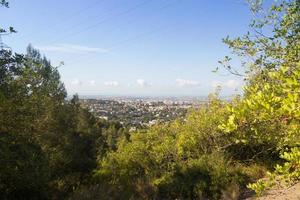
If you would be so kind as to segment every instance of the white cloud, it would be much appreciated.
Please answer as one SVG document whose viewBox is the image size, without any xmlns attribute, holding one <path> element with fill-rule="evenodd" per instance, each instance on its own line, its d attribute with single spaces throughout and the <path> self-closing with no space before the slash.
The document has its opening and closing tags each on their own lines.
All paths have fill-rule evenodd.
<svg viewBox="0 0 300 200">
<path fill-rule="evenodd" d="M 99 48 L 83 46 L 74 44 L 55 44 L 57 45 L 41 46 L 37 46 L 36 48 L 42 51 L 54 52 L 69 53 L 104 53 L 108 52 L 108 50 Z"/>
<path fill-rule="evenodd" d="M 200 85 L 198 81 L 190 80 L 182 79 L 178 78 L 180 79 L 176 79 L 176 84 L 181 87 L 195 87 Z"/>
<path fill-rule="evenodd" d="M 109 82 L 105 82 L 104 85 L 107 86 L 111 87 L 115 87 L 119 86 L 119 82 L 117 81 L 107 81 Z"/>
<path fill-rule="evenodd" d="M 213 88 L 222 87 L 222 83 L 219 81 L 213 81 L 212 86 Z"/>
<path fill-rule="evenodd" d="M 215 88 L 219 86 L 222 87 L 232 89 L 237 89 L 240 85 L 241 87 L 241 83 L 239 81 L 231 79 L 232 80 L 228 80 L 224 82 L 218 81 L 214 81 L 212 84 L 213 87 Z"/>
<path fill-rule="evenodd" d="M 152 84 L 147 82 L 143 79 L 137 79 L 136 82 L 140 87 L 148 87 L 152 85 Z"/>
<path fill-rule="evenodd" d="M 90 80 L 89 83 L 90 86 L 95 86 L 96 85 L 96 81 L 94 80 Z"/>
<path fill-rule="evenodd" d="M 72 85 L 82 85 L 82 81 L 81 81 L 78 79 L 73 79 L 71 82 Z"/>
<path fill-rule="evenodd" d="M 228 80 L 225 84 L 225 86 L 232 89 L 236 89 L 239 85 L 240 87 L 240 83 L 238 81 L 234 80 Z"/>
</svg>

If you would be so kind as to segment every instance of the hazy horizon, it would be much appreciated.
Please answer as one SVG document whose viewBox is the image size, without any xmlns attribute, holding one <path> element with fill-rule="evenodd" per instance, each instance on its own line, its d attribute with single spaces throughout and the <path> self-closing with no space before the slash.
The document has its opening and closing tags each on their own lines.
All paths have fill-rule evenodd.
<svg viewBox="0 0 300 200">
<path fill-rule="evenodd" d="M 244 81 L 238 77 L 230 75 L 224 71 L 219 74 L 211 73 L 218 65 L 218 60 L 231 53 L 221 40 L 228 35 L 240 35 L 248 29 L 246 22 L 250 20 L 251 14 L 243 0 L 230 0 L 225 3 L 216 3 L 212 1 L 201 2 L 194 0 L 189 1 L 173 0 L 147 0 L 143 1 L 137 0 L 116 1 L 94 0 L 73 2 L 72 8 L 66 0 L 56 4 L 49 0 L 44 1 L 22 1 L 10 4 L 10 9 L 4 9 L 0 14 L 5 26 L 13 25 L 18 32 L 3 38 L 4 42 L 16 52 L 25 52 L 25 47 L 30 43 L 33 47 L 38 49 L 49 58 L 54 66 L 58 66 L 62 60 L 65 64 L 59 67 L 59 72 L 69 94 L 77 93 L 87 95 L 103 94 L 108 95 L 125 95 L 156 96 L 165 95 L 180 96 L 184 95 L 205 96 L 214 91 L 215 86 L 223 86 L 222 95 L 231 95 L 239 92 Z"/>
</svg>

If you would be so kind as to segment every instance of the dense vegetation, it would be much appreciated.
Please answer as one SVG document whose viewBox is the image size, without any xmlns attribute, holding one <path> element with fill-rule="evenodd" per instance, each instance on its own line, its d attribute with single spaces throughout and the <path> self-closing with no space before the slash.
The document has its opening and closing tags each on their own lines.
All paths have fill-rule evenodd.
<svg viewBox="0 0 300 200">
<path fill-rule="evenodd" d="M 275 2 L 267 12 L 261 1 L 249 1 L 250 8 L 254 15 L 254 19 L 250 26 L 250 30 L 245 36 L 233 39 L 227 37 L 224 41 L 240 59 L 244 69 L 239 70 L 230 65 L 231 58 L 227 57 L 221 62 L 228 71 L 239 76 L 244 76 L 246 84 L 243 96 L 237 97 L 230 102 L 223 102 L 218 97 L 218 91 L 210 96 L 208 105 L 197 110 L 190 110 L 185 119 L 179 119 L 167 124 L 156 125 L 147 130 L 130 133 L 119 123 L 99 120 L 81 106 L 76 95 L 70 100 L 66 100 L 66 92 L 56 67 L 52 66 L 49 60 L 32 47 L 28 46 L 26 55 L 14 54 L 8 49 L 0 50 L 0 191 L 1 199 L 206 199 L 240 199 L 246 190 L 253 189 L 259 194 L 276 184 L 293 184 L 300 179 L 300 67 L 300 0 L 283 0 Z M 14 29 L 9 27 L 9 31 L 1 28 L 1 32 L 14 33 Z M 2 0 L 0 5 L 7 7 L 8 3 Z"/>
</svg>

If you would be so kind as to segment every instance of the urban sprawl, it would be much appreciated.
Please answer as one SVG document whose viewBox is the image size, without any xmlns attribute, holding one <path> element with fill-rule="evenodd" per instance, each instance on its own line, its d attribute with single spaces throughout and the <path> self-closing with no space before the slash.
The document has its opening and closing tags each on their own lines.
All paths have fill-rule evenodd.
<svg viewBox="0 0 300 200">
<path fill-rule="evenodd" d="M 84 98 L 80 100 L 83 106 L 84 106 L 94 113 L 96 117 L 101 118 L 108 120 L 117 121 L 126 126 L 131 127 L 134 131 L 136 128 L 140 128 L 153 125 L 157 123 L 167 122 L 179 118 L 184 118 L 186 114 L 190 108 L 197 108 L 207 103 L 207 101 L 203 99 L 195 98 L 187 98 L 183 99 L 173 98 L 167 98 L 163 99 L 157 98 L 126 98 L 117 97 L 113 98 Z"/>
</svg>

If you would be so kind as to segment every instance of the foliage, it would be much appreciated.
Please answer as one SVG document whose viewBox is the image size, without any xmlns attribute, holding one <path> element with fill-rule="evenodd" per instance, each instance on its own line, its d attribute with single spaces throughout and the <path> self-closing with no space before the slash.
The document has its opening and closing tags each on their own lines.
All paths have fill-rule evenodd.
<svg viewBox="0 0 300 200">
<path fill-rule="evenodd" d="M 108 138 L 113 136 L 117 141 L 120 133 L 125 135 L 126 131 L 123 127 L 107 122 L 99 121 L 87 110 L 81 107 L 77 95 L 70 101 L 66 100 L 66 92 L 60 78 L 57 68 L 52 66 L 50 62 L 31 46 L 28 46 L 26 55 L 14 54 L 10 51 L 2 50 L 0 57 L 0 142 L 1 153 L 0 182 L 0 190 L 3 197 L 11 199 L 28 198 L 32 199 L 39 198 L 64 198 L 81 185 L 89 183 L 91 173 L 96 167 L 96 160 L 99 155 L 103 155 L 110 149 L 107 145 Z M 111 141 L 110 145 L 116 145 Z"/>
<path fill-rule="evenodd" d="M 114 152 L 109 152 L 105 158 L 99 160 L 100 166 L 95 175 L 97 179 L 106 181 L 121 194 L 123 199 L 137 198 L 146 199 L 194 199 L 207 197 L 217 199 L 225 192 L 229 185 L 238 185 L 243 182 L 243 177 L 238 168 L 235 168 L 233 163 L 223 154 L 222 145 L 226 144 L 217 126 L 226 116 L 226 109 L 222 102 L 216 99 L 212 99 L 207 107 L 202 108 L 197 111 L 190 111 L 185 122 L 178 120 L 166 125 L 158 125 L 151 128 L 146 133 L 138 132 L 131 135 L 130 142 L 122 139 L 118 144 L 118 149 Z"/>
<path fill-rule="evenodd" d="M 239 103 L 234 105 L 229 108 L 231 114 L 226 122 L 219 126 L 221 129 L 237 138 L 237 142 L 247 145 L 267 145 L 269 149 L 263 149 L 261 153 L 269 151 L 271 153 L 284 152 L 280 158 L 288 160 L 281 168 L 278 164 L 273 175 L 280 173 L 285 175 L 279 176 L 286 180 L 299 178 L 298 170 L 300 166 L 295 163 L 298 161 L 289 158 L 296 158 L 297 152 L 294 147 L 298 147 L 300 143 L 299 121 L 300 113 L 298 108 L 300 107 L 299 95 L 300 89 L 300 28 L 299 24 L 300 20 L 300 2 L 296 0 L 294 1 L 279 1 L 271 7 L 268 12 L 264 12 L 263 6 L 255 1 L 250 1 L 254 15 L 258 16 L 250 26 L 254 34 L 248 33 L 242 38 L 231 39 L 227 38 L 224 40 L 237 55 L 247 60 L 247 67 L 245 71 L 247 75 L 247 84 L 244 90 L 245 92 L 244 97 Z M 258 193 L 274 184 L 270 182 L 260 181 L 256 184 L 250 185 L 250 188 L 255 189 Z M 232 70 L 232 66 L 226 65 L 227 69 Z M 272 35 L 267 36 L 263 31 Z"/>
<path fill-rule="evenodd" d="M 1 132 L 0 143 L 0 184 L 1 198 L 6 199 L 22 199 L 25 197 L 32 199 L 43 199 L 47 197 L 48 193 L 47 188 L 47 184 L 49 180 L 49 173 L 48 162 L 44 154 L 39 145 L 33 142 L 28 140 L 28 138 L 17 137 L 14 135 Z"/>
<path fill-rule="evenodd" d="M 294 183 L 300 179 L 300 149 L 295 147 L 296 148 L 292 148 L 290 152 L 284 152 L 281 154 L 281 158 L 287 161 L 282 165 L 276 164 L 274 172 L 270 173 L 270 172 L 267 173 L 267 177 L 265 179 L 261 179 L 254 183 L 248 185 L 249 188 L 255 191 L 258 196 L 262 195 L 265 190 L 275 185 L 280 185 L 284 184 L 284 186 L 290 185 Z"/>
<path fill-rule="evenodd" d="M 82 107 L 77 94 L 70 100 L 66 99 L 67 95 L 58 71 L 58 67 L 53 67 L 50 61 L 29 44 L 26 55 L 14 54 L 8 50 L 0 50 L 0 192 L 3 199 L 182 199 L 238 199 L 248 183 L 253 182 L 265 175 L 266 170 L 275 165 L 275 170 L 267 173 L 267 176 L 248 186 L 259 194 L 273 185 L 292 184 L 300 179 L 300 110 L 299 98 L 300 88 L 300 4 L 298 0 L 281 0 L 276 2 L 265 12 L 263 1 L 248 0 L 254 19 L 250 25 L 250 30 L 245 36 L 232 39 L 228 37 L 223 40 L 235 54 L 241 58 L 244 68 L 240 71 L 230 65 L 231 58 L 227 57 L 221 62 L 228 71 L 235 75 L 244 76 L 246 84 L 243 96 L 234 98 L 231 102 L 223 102 L 218 97 L 218 93 L 211 95 L 208 104 L 197 110 L 190 110 L 185 118 L 181 118 L 169 123 L 156 125 L 148 129 L 129 134 L 128 130 L 119 123 L 97 119 L 86 109 Z M 1 0 L 0 5 L 8 8 L 7 1 Z M 11 27 L 8 31 L 0 29 L 2 33 L 15 32 Z"/>
</svg>

